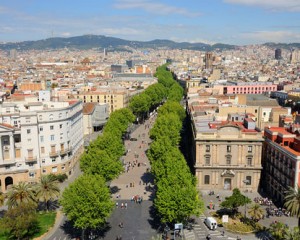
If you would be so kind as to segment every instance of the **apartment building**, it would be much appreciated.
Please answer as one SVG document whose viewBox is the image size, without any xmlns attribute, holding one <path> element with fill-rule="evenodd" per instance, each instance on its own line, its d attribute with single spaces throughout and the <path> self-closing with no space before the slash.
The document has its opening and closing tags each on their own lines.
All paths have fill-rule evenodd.
<svg viewBox="0 0 300 240">
<path fill-rule="evenodd" d="M 196 176 L 199 189 L 204 190 L 222 190 L 220 189 L 230 190 L 237 188 L 242 190 L 254 191 L 258 189 L 262 170 L 261 159 L 263 139 L 262 134 L 259 129 L 255 129 L 255 122 L 251 119 L 245 117 L 244 122 L 216 121 L 211 117 L 203 115 L 198 116 L 194 116 L 190 113 L 191 119 L 193 142 L 192 153 Z"/>
<path fill-rule="evenodd" d="M 130 95 L 130 91 L 124 88 L 119 88 L 108 87 L 106 88 L 99 88 L 95 90 L 85 91 L 77 93 L 79 94 L 74 95 L 74 97 L 83 101 L 83 103 L 95 102 L 98 103 L 105 103 L 109 104 L 109 109 L 110 113 L 114 112 L 114 111 L 128 106 L 129 102 Z"/>
<path fill-rule="evenodd" d="M 300 159 L 300 141 L 299 137 L 300 124 L 291 124 L 288 128 L 280 127 L 271 127 L 265 128 L 264 134 L 265 138 L 264 146 L 263 151 L 263 156 L 262 160 L 263 168 L 262 186 L 265 191 L 272 197 L 273 201 L 282 204 L 284 201 L 285 191 L 290 187 L 295 187 L 299 185 L 300 175 L 299 169 Z"/>
<path fill-rule="evenodd" d="M 74 166 L 80 155 L 83 149 L 83 127 L 82 102 L 77 101 L 63 102 L 5 102 L 0 105 L 0 134 L 1 138 L 0 145 L 0 191 L 5 192 L 12 185 L 21 181 L 32 182 L 36 182 L 42 174 L 61 173 L 72 174 Z"/>
</svg>

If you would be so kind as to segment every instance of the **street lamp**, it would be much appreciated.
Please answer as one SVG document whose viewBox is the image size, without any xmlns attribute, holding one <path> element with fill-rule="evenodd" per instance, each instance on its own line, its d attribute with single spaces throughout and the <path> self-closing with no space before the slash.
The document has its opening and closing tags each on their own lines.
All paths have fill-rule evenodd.
<svg viewBox="0 0 300 240">
<path fill-rule="evenodd" d="M 244 196 L 245 202 L 245 218 L 247 218 L 247 209 L 246 196 Z M 246 185 L 248 185 L 250 181 L 247 179 L 242 181 L 244 182 L 243 183 Z"/>
</svg>

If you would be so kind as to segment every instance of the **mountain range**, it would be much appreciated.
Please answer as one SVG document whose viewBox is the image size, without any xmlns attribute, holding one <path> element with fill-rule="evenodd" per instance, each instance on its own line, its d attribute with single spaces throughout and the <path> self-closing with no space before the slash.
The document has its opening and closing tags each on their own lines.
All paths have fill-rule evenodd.
<svg viewBox="0 0 300 240">
<path fill-rule="evenodd" d="M 34 49 L 38 50 L 55 49 L 67 48 L 70 49 L 86 49 L 97 48 L 101 49 L 105 48 L 111 51 L 118 50 L 130 51 L 137 48 L 157 48 L 180 49 L 200 50 L 205 51 L 232 49 L 238 48 L 238 46 L 226 44 L 219 43 L 211 45 L 204 43 L 176 42 L 169 40 L 164 40 L 158 39 L 150 41 L 131 41 L 113 37 L 109 37 L 101 35 L 82 35 L 84 36 L 79 36 L 64 38 L 59 37 L 33 41 L 14 42 L 4 43 L 0 43 L 0 49 L 3 50 L 17 49 L 18 50 L 30 50 Z M 285 49 L 300 48 L 300 43 L 292 43 L 288 44 L 284 43 L 265 43 L 264 45 L 274 48 L 283 48 Z"/>
<path fill-rule="evenodd" d="M 15 49 L 20 50 L 28 50 L 35 49 L 39 50 L 52 49 L 59 49 L 63 48 L 76 49 L 106 48 L 112 50 L 127 50 L 139 48 L 160 48 L 181 49 L 200 50 L 207 51 L 219 49 L 233 49 L 236 47 L 234 45 L 222 44 L 220 43 L 212 45 L 201 43 L 176 42 L 169 40 L 162 40 L 158 39 L 150 41 L 131 41 L 113 37 L 109 37 L 101 35 L 82 35 L 84 36 L 79 36 L 64 38 L 57 37 L 55 38 L 50 38 L 42 40 L 32 41 L 15 42 L 5 43 L 0 44 L 0 49 L 5 50 Z"/>
</svg>

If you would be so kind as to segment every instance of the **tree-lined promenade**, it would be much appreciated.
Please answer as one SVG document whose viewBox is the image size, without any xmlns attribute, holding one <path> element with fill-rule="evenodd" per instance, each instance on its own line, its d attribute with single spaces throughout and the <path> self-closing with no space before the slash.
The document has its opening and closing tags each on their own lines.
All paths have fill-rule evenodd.
<svg viewBox="0 0 300 240">
<path fill-rule="evenodd" d="M 158 68 L 155 75 L 158 79 L 158 83 L 149 87 L 142 93 L 132 98 L 128 107 L 113 112 L 103 130 L 103 134 L 90 144 L 80 158 L 80 168 L 83 173 L 63 191 L 59 200 L 62 210 L 74 227 L 82 230 L 84 239 L 90 230 L 101 229 L 107 224 L 107 220 L 113 211 L 115 204 L 109 187 L 109 183 L 120 176 L 125 170 L 121 158 L 125 153 L 124 138 L 130 125 L 135 121 L 141 123 L 148 119 L 150 113 L 159 108 L 157 120 L 149 134 L 153 142 L 147 155 L 151 163 L 151 171 L 155 178 L 155 197 L 154 204 L 156 212 L 162 223 L 173 223 L 186 221 L 189 216 L 200 213 L 204 208 L 196 189 L 196 179 L 191 173 L 178 147 L 180 142 L 180 133 L 185 116 L 185 112 L 179 102 L 182 98 L 183 90 L 173 78 L 171 73 L 166 68 L 166 64 Z M 48 211 L 49 203 L 55 201 L 59 196 L 58 182 L 52 175 L 42 177 L 40 183 L 33 188 L 25 182 L 13 187 L 8 194 L 8 203 L 9 208 L 2 222 L 7 229 L 7 236 L 13 239 L 30 239 L 38 229 L 36 217 L 38 201 L 43 202 L 44 208 Z M 23 224 L 22 228 L 11 221 L 8 221 L 17 214 Z M 24 232 L 24 228 L 29 229 Z M 26 215 L 21 214 L 23 211 Z"/>
</svg>

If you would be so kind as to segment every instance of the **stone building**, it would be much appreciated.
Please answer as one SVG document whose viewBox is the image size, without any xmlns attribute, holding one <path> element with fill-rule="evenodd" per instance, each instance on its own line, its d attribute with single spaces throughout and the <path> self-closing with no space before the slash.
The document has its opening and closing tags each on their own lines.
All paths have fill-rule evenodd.
<svg viewBox="0 0 300 240">
<path fill-rule="evenodd" d="M 204 190 L 231 190 L 238 187 L 242 190 L 253 191 L 258 190 L 261 174 L 262 167 L 261 163 L 262 145 L 264 140 L 261 131 L 255 127 L 255 122 L 251 119 L 245 117 L 244 122 L 214 121 L 213 118 L 206 116 L 192 116 L 191 120 L 193 139 L 193 145 L 192 154 L 194 167 L 199 189 Z"/>
</svg>

